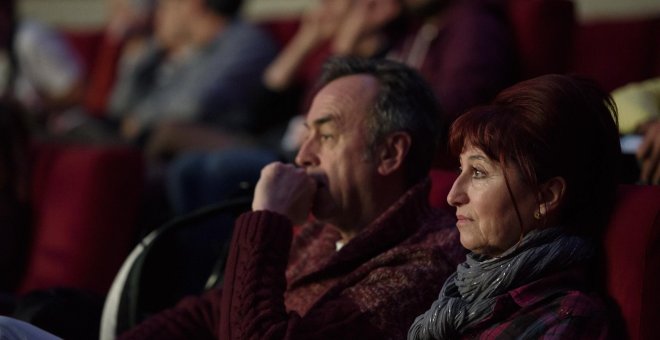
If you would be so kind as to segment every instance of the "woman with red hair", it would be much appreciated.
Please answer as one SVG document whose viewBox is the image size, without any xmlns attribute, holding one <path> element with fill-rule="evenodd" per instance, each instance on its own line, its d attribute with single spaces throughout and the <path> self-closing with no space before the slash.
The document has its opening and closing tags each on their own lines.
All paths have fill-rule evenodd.
<svg viewBox="0 0 660 340">
<path fill-rule="evenodd" d="M 613 337 L 615 333 L 610 312 L 594 281 L 599 241 L 614 201 L 620 152 L 616 110 L 610 97 L 589 81 L 568 76 L 547 75 L 520 83 L 500 93 L 490 105 L 476 108 L 459 117 L 451 127 L 450 146 L 454 154 L 460 154 L 461 171 L 447 198 L 449 204 L 456 208 L 457 224 L 462 245 L 470 251 L 466 260 L 445 283 L 438 298 L 427 312 L 417 318 L 408 333 L 408 339 L 507 338 L 547 338 L 596 339 Z"/>
</svg>

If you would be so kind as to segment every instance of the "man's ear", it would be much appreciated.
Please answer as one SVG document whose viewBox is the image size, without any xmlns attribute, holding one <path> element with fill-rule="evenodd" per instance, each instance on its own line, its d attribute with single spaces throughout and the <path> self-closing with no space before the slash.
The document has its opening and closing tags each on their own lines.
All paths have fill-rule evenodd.
<svg viewBox="0 0 660 340">
<path fill-rule="evenodd" d="M 553 177 L 540 185 L 540 191 L 539 193 L 541 202 L 539 208 L 539 212 L 543 215 L 552 214 L 558 211 L 558 209 L 563 201 L 566 188 L 566 183 L 563 177 Z"/>
<path fill-rule="evenodd" d="M 407 132 L 400 131 L 389 134 L 381 144 L 378 150 L 377 157 L 378 155 L 378 167 L 377 169 L 380 175 L 385 176 L 393 173 L 401 168 L 406 157 L 410 149 L 412 141 L 410 136 Z"/>
</svg>

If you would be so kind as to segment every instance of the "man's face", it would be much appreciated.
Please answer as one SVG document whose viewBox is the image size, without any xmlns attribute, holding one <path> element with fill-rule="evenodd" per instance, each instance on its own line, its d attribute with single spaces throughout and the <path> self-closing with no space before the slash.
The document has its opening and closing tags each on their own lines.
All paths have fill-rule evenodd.
<svg viewBox="0 0 660 340">
<path fill-rule="evenodd" d="M 378 199 L 373 196 L 372 184 L 376 171 L 376 166 L 370 154 L 366 130 L 366 119 L 373 106 L 373 102 L 378 90 L 378 81 L 370 75 L 351 75 L 336 79 L 328 84 L 315 96 L 306 120 L 308 133 L 296 158 L 296 163 L 306 169 L 307 173 L 315 178 L 319 184 L 312 211 L 317 219 L 334 224 L 340 227 L 349 227 L 366 224 L 372 217 L 367 213 L 373 211 L 374 201 Z"/>
<path fill-rule="evenodd" d="M 159 0 L 156 7 L 154 27 L 155 27 L 155 35 L 160 44 L 164 47 L 169 48 L 176 48 L 181 46 L 187 39 L 187 30 L 186 16 L 188 5 L 187 0 Z"/>
</svg>

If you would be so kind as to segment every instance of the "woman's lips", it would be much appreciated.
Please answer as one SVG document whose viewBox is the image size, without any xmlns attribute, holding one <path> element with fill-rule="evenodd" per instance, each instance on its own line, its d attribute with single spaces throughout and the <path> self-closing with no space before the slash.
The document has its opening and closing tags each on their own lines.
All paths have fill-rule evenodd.
<svg viewBox="0 0 660 340">
<path fill-rule="evenodd" d="M 457 226 L 465 224 L 471 221 L 471 219 L 466 216 L 457 214 L 456 216 L 457 220 Z"/>
</svg>

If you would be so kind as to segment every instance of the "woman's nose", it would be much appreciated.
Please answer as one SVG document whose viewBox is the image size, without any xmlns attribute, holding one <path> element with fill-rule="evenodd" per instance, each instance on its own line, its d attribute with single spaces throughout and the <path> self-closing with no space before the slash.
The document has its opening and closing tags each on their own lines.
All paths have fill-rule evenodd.
<svg viewBox="0 0 660 340">
<path fill-rule="evenodd" d="M 457 207 L 466 203 L 467 203 L 468 199 L 467 195 L 464 189 L 464 184 L 463 177 L 459 175 L 459 176 L 454 182 L 451 189 L 448 194 L 447 201 L 450 206 Z"/>
</svg>

